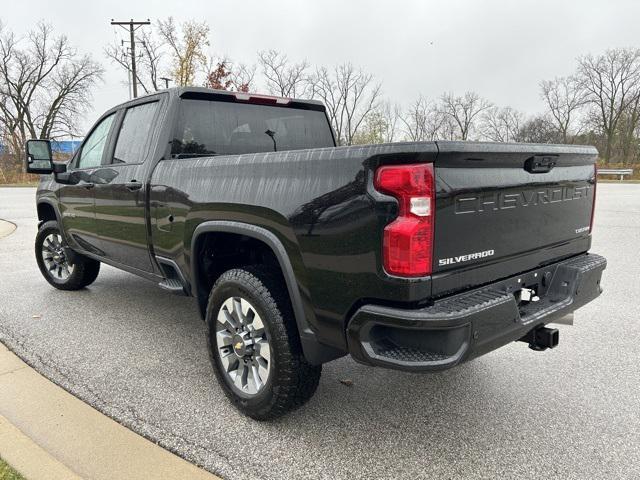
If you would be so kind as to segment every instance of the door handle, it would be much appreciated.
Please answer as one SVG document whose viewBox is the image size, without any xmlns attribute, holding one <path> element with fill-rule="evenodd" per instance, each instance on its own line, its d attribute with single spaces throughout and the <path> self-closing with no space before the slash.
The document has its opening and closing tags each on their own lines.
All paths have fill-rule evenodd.
<svg viewBox="0 0 640 480">
<path fill-rule="evenodd" d="M 82 186 L 86 189 L 91 189 L 95 187 L 95 184 L 93 183 L 84 183 Z"/>
<path fill-rule="evenodd" d="M 133 191 L 134 191 L 138 190 L 142 188 L 142 183 L 134 180 L 125 183 L 125 186 L 128 190 Z"/>
</svg>

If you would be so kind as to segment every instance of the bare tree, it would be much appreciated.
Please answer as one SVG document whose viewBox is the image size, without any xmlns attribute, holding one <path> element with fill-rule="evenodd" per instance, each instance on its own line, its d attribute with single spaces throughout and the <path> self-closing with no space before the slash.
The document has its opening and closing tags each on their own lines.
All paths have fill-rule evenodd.
<svg viewBox="0 0 640 480">
<path fill-rule="evenodd" d="M 248 65 L 241 63 L 234 63 L 232 70 L 232 83 L 237 91 L 241 91 L 248 92 L 254 89 L 254 83 L 256 71 L 256 65 Z"/>
<path fill-rule="evenodd" d="M 146 93 L 153 91 L 157 91 L 162 88 L 159 83 L 161 72 L 161 64 L 162 60 L 165 55 L 164 48 L 165 44 L 163 40 L 155 36 L 150 31 L 141 31 L 140 38 L 141 49 L 142 54 L 137 66 L 137 72 L 141 70 L 145 72 L 148 80 L 147 81 L 150 86 L 147 88 L 143 87 Z"/>
<path fill-rule="evenodd" d="M 559 141 L 557 129 L 549 118 L 542 116 L 537 116 L 524 121 L 520 128 L 517 137 L 514 139 L 519 142 L 532 143 L 558 143 Z"/>
<path fill-rule="evenodd" d="M 541 92 L 541 97 L 545 102 L 549 113 L 559 133 L 562 143 L 568 143 L 579 111 L 585 104 L 585 93 L 578 80 L 574 75 L 567 77 L 556 77 L 555 79 L 541 82 L 540 86 Z M 574 135 L 579 134 L 579 131 L 574 131 Z"/>
<path fill-rule="evenodd" d="M 523 121 L 523 114 L 509 106 L 501 108 L 495 106 L 485 110 L 482 116 L 482 124 L 481 129 L 484 136 L 491 141 L 500 142 L 512 142 L 517 140 Z"/>
<path fill-rule="evenodd" d="M 423 97 L 419 97 L 411 106 L 402 119 L 407 137 L 413 141 L 432 141 L 437 139 L 442 134 L 442 130 L 446 120 L 446 116 L 439 110 L 436 104 L 430 102 Z"/>
<path fill-rule="evenodd" d="M 208 37 L 210 29 L 206 21 L 198 22 L 193 20 L 183 23 L 179 32 L 173 18 L 169 17 L 166 21 L 158 21 L 159 34 L 168 46 L 171 52 L 173 65 L 172 70 L 172 76 L 177 86 L 188 86 L 194 84 L 198 72 L 205 70 L 207 63 L 207 56 L 204 49 L 210 45 Z"/>
<path fill-rule="evenodd" d="M 162 61 L 165 54 L 164 50 L 165 44 L 164 40 L 155 36 L 150 31 L 142 31 L 135 41 L 140 45 L 136 59 L 137 63 L 136 76 L 138 84 L 146 94 L 159 90 L 163 88 L 159 83 L 162 66 Z M 115 41 L 104 49 L 105 56 L 125 70 L 131 76 L 131 57 L 127 47 L 121 42 Z"/>
<path fill-rule="evenodd" d="M 440 112 L 442 116 L 442 123 L 438 131 L 438 137 L 445 140 L 449 140 L 453 141 L 461 139 L 458 124 L 454 119 L 454 118 L 449 115 L 444 114 Z"/>
<path fill-rule="evenodd" d="M 322 67 L 317 69 L 311 80 L 312 90 L 312 96 L 323 101 L 327 109 L 327 113 L 337 136 L 338 145 L 351 145 L 355 136 L 365 120 L 377 106 L 381 91 L 381 85 L 374 82 L 373 76 L 362 71 L 354 68 L 352 64 L 348 63 L 336 67 L 332 70 Z"/>
<path fill-rule="evenodd" d="M 403 115 L 402 119 L 407 137 L 412 141 L 418 141 L 431 140 L 425 133 L 425 125 L 428 112 L 428 101 L 422 97 L 419 97 L 409 108 L 405 115 Z"/>
<path fill-rule="evenodd" d="M 451 93 L 445 93 L 441 98 L 441 111 L 455 122 L 458 128 L 459 134 L 461 140 L 467 140 L 475 126 L 480 114 L 492 106 L 490 102 L 482 98 L 476 92 L 467 92 L 462 96 L 455 96 Z"/>
<path fill-rule="evenodd" d="M 400 106 L 391 104 L 388 100 L 379 104 L 367 117 L 363 125 L 353 137 L 352 144 L 372 144 L 389 143 L 394 141 L 398 132 L 398 123 L 401 116 Z"/>
<path fill-rule="evenodd" d="M 586 99 L 592 106 L 599 121 L 599 127 L 606 139 L 604 158 L 606 164 L 611 160 L 615 138 L 620 120 L 629 106 L 635 102 L 639 94 L 640 80 L 640 49 L 612 49 L 598 56 L 589 55 L 579 58 L 578 76 L 581 87 L 585 90 Z"/>
<path fill-rule="evenodd" d="M 640 146 L 637 135 L 637 131 L 640 126 L 640 93 L 636 93 L 626 109 L 622 117 L 619 122 L 619 133 L 621 142 L 622 156 L 624 163 L 632 162 L 639 152 Z"/>
<path fill-rule="evenodd" d="M 310 93 L 309 72 L 309 63 L 305 60 L 298 63 L 294 63 L 290 62 L 287 56 L 274 50 L 266 50 L 258 52 L 258 59 L 262 73 L 265 79 L 267 89 L 270 94 L 293 98 L 302 98 Z"/>
<path fill-rule="evenodd" d="M 629 160 L 634 163 L 638 163 L 640 160 L 640 122 L 636 122 L 635 129 L 631 134 L 631 138 L 634 143 L 635 148 L 633 153 L 634 155 Z"/>
<path fill-rule="evenodd" d="M 51 26 L 41 22 L 23 39 L 18 39 L 11 31 L 4 31 L 0 24 L 0 128 L 14 153 L 22 153 L 24 142 L 30 138 L 57 138 L 77 135 L 78 123 L 90 104 L 92 88 L 99 82 L 103 73 L 103 68 L 87 55 L 81 55 L 71 47 L 66 36 L 54 36 Z"/>
<path fill-rule="evenodd" d="M 396 141 L 399 133 L 399 121 L 400 123 L 402 113 L 401 108 L 398 104 L 393 104 L 388 100 L 381 103 L 377 110 L 382 118 L 385 126 L 381 136 L 383 143 L 388 143 Z"/>
</svg>

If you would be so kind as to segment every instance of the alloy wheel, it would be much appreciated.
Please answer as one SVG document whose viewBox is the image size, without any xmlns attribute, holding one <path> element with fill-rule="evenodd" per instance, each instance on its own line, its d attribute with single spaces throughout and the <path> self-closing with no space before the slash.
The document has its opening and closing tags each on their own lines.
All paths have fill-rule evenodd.
<svg viewBox="0 0 640 480">
<path fill-rule="evenodd" d="M 217 315 L 216 339 L 217 351 L 225 373 L 235 388 L 246 395 L 254 395 L 261 391 L 267 382 L 271 369 L 271 348 L 265 327 L 260 316 L 250 302 L 241 297 L 229 297 L 223 303 Z"/>
<path fill-rule="evenodd" d="M 64 246 L 62 236 L 58 233 L 51 233 L 45 237 L 42 244 L 41 253 L 45 266 L 50 276 L 55 279 L 61 281 L 66 281 L 72 275 L 74 268 L 67 257 Z"/>
</svg>

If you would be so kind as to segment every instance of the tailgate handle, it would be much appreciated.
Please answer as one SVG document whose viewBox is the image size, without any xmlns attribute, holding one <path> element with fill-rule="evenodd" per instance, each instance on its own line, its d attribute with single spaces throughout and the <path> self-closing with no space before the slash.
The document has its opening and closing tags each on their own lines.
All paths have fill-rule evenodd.
<svg viewBox="0 0 640 480">
<path fill-rule="evenodd" d="M 545 155 L 537 155 L 529 158 L 525 161 L 524 168 L 527 171 L 531 173 L 545 173 L 551 171 L 555 165 L 557 161 L 557 157 L 553 156 Z"/>
</svg>

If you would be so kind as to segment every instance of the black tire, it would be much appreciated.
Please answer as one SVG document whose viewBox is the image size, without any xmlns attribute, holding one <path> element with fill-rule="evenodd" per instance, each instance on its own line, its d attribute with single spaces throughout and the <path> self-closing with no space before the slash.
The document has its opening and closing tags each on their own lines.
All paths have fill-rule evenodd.
<svg viewBox="0 0 640 480">
<path fill-rule="evenodd" d="M 100 262 L 76 253 L 73 254 L 73 262 L 69 261 L 68 264 L 73 267 L 71 274 L 66 278 L 59 278 L 47 268 L 43 255 L 43 244 L 50 235 L 58 235 L 62 238 L 57 221 L 47 221 L 40 226 L 35 241 L 35 253 L 37 264 L 44 278 L 54 287 L 61 290 L 79 290 L 89 285 L 95 281 L 99 273 L 100 267 Z M 62 247 L 68 247 L 63 242 Z"/>
<path fill-rule="evenodd" d="M 323 367 L 309 364 L 304 357 L 287 290 L 282 279 L 271 270 L 262 266 L 250 266 L 239 269 L 232 269 L 222 274 L 216 282 L 209 296 L 206 316 L 207 334 L 210 356 L 216 376 L 226 395 L 235 407 L 247 416 L 257 420 L 269 420 L 287 413 L 301 406 L 312 397 L 317 388 Z M 221 355 L 216 339 L 217 319 L 225 301 L 231 297 L 246 299 L 261 317 L 270 350 L 270 370 L 266 381 L 258 392 L 250 396 L 240 392 L 222 365 Z"/>
</svg>

